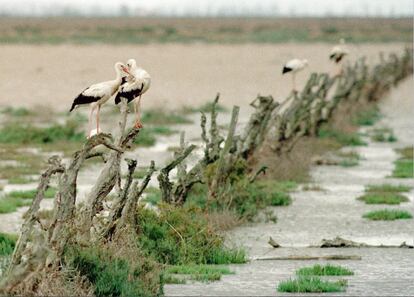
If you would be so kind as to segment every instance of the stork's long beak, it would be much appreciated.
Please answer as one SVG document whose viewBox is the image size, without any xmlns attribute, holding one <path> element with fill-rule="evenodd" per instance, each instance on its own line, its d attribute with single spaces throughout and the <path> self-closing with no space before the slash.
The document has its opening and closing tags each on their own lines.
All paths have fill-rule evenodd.
<svg viewBox="0 0 414 297">
<path fill-rule="evenodd" d="M 121 66 L 122 70 L 126 73 L 130 75 L 131 75 L 128 68 L 124 66 Z"/>
</svg>

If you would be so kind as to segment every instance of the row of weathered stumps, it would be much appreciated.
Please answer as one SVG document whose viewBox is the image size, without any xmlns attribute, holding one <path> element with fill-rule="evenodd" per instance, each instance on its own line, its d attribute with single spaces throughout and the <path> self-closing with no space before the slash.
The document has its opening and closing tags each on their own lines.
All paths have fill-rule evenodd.
<svg viewBox="0 0 414 297">
<path fill-rule="evenodd" d="M 141 183 L 132 179 L 138 161 L 127 159 L 128 171 L 127 177 L 122 183 L 120 169 L 124 152 L 131 147 L 134 139 L 139 136 L 140 129 L 126 129 L 128 111 L 125 101 L 121 104 L 120 135 L 115 139 L 109 134 L 98 134 L 86 141 L 81 150 L 75 153 L 66 167 L 58 157 L 49 158 L 47 170 L 41 175 L 36 196 L 27 214 L 7 272 L 1 284 L 0 289 L 2 293 L 13 293 L 21 283 L 34 282 L 41 275 L 58 269 L 63 261 L 64 250 L 68 243 L 81 245 L 115 240 L 117 233 L 140 223 L 136 221 L 136 209 L 142 195 L 155 170 L 155 163 L 152 161 L 147 174 Z M 412 50 L 407 49 L 401 57 L 393 54 L 386 59 L 381 56 L 381 62 L 370 70 L 363 58 L 346 68 L 343 75 L 331 78 L 326 74 L 312 74 L 305 87 L 301 93 L 292 93 L 290 97 L 280 104 L 271 97 L 258 96 L 251 104 L 255 109 L 248 123 L 240 135 L 236 135 L 236 128 L 238 121 L 239 107 L 234 106 L 227 135 L 223 137 L 219 132 L 216 107 L 220 96 L 214 100 L 207 132 L 207 116 L 202 112 L 201 119 L 201 136 L 205 145 L 203 157 L 188 171 L 183 161 L 196 149 L 194 145 L 186 146 L 183 133 L 173 160 L 159 170 L 158 179 L 163 201 L 179 206 L 185 203 L 188 193 L 194 184 L 202 182 L 207 184 L 209 188 L 207 202 L 220 201 L 231 187 L 229 176 L 239 160 L 246 160 L 265 147 L 270 148 L 275 152 L 275 163 L 278 155 L 288 153 L 302 136 L 316 134 L 321 123 L 328 120 L 340 102 L 355 102 L 359 100 L 375 101 L 392 86 L 413 72 L 412 65 Z M 105 164 L 84 203 L 76 204 L 77 197 L 76 190 L 78 173 L 85 161 L 90 158 L 102 158 Z M 45 225 L 38 215 L 41 201 L 52 177 L 57 179 L 58 189 L 54 202 L 53 219 Z M 109 210 L 103 208 L 103 201 L 114 188 L 118 195 Z M 263 168 L 249 173 L 252 183 Z M 177 167 L 177 177 L 171 181 L 170 172 Z M 108 148 L 107 152 L 96 151 L 96 147 L 102 145 Z M 208 166 L 215 172 L 207 178 L 205 173 Z M 110 211 L 103 220 L 102 211 Z"/>
</svg>

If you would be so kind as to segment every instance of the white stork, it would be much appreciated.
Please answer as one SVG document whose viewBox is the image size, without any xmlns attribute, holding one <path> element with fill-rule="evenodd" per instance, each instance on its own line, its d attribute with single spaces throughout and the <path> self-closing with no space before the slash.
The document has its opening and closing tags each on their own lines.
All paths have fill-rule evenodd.
<svg viewBox="0 0 414 297">
<path fill-rule="evenodd" d="M 344 57 L 349 54 L 349 53 L 348 49 L 347 49 L 344 44 L 345 44 L 344 38 L 340 40 L 340 45 L 334 46 L 331 51 L 330 54 L 329 59 L 335 63 L 339 65 L 338 75 L 341 74 L 342 70 L 341 60 L 342 62 L 344 58 Z"/>
<path fill-rule="evenodd" d="M 149 89 L 151 82 L 151 78 L 147 71 L 142 68 L 137 66 L 135 59 L 129 59 L 127 62 L 127 66 L 129 70 L 130 74 L 127 78 L 125 83 L 122 84 L 115 98 L 115 104 L 119 104 L 121 102 L 121 98 L 126 98 L 128 103 L 139 97 L 134 103 L 134 108 L 136 116 L 135 128 L 142 128 L 143 126 L 141 122 L 140 113 L 140 106 L 141 96 Z"/>
<path fill-rule="evenodd" d="M 292 75 L 292 79 L 293 91 L 296 92 L 296 88 L 295 77 L 296 73 L 302 70 L 307 66 L 308 66 L 308 62 L 306 59 L 300 60 L 302 59 L 292 59 L 285 64 L 282 71 L 282 74 L 289 73 L 289 71 Z"/>
<path fill-rule="evenodd" d="M 128 69 L 122 62 L 117 62 L 114 67 L 116 72 L 116 76 L 115 80 L 107 81 L 91 85 L 79 94 L 74 100 L 70 109 L 70 113 L 75 107 L 82 105 L 90 104 L 91 107 L 90 112 L 88 126 L 88 138 L 91 137 L 92 123 L 92 118 L 94 110 L 97 108 L 96 119 L 96 133 L 99 133 L 99 119 L 100 107 L 104 104 L 116 93 L 119 88 L 124 77 L 130 73 Z"/>
</svg>

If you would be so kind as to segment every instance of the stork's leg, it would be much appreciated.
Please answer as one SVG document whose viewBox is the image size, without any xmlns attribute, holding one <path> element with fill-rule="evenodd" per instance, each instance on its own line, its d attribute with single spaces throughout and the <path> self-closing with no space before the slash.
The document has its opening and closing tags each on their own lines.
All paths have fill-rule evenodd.
<svg viewBox="0 0 414 297">
<path fill-rule="evenodd" d="M 296 88 L 295 77 L 295 73 L 292 73 L 292 80 L 293 92 L 296 92 Z"/>
<path fill-rule="evenodd" d="M 136 116 L 136 120 L 135 127 L 138 128 L 142 128 L 143 126 L 141 122 L 140 109 L 141 94 L 138 99 L 135 101 L 134 106 Z"/>
<path fill-rule="evenodd" d="M 99 127 L 99 120 L 100 108 L 100 104 L 97 105 L 98 110 L 97 108 L 96 120 L 97 130 L 97 134 L 101 133 L 100 132 Z"/>
<path fill-rule="evenodd" d="M 88 125 L 88 129 L 87 138 L 90 138 L 91 137 L 92 123 L 92 119 L 94 110 L 96 106 L 97 105 L 91 104 L 89 118 Z"/>
</svg>

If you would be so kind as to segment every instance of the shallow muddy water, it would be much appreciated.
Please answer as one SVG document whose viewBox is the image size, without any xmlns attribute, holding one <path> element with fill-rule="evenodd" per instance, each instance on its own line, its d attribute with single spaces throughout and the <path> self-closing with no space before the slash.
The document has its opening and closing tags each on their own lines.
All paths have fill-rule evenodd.
<svg viewBox="0 0 414 297">
<path fill-rule="evenodd" d="M 383 221 L 372 221 L 362 218 L 363 213 L 373 210 L 387 208 L 405 209 L 414 214 L 414 179 L 402 179 L 390 178 L 394 166 L 393 162 L 400 156 L 393 149 L 413 144 L 412 130 L 414 118 L 412 114 L 414 107 L 412 77 L 399 86 L 381 101 L 381 110 L 385 117 L 373 127 L 361 128 L 361 132 L 366 132 L 376 127 L 386 126 L 392 128 L 398 139 L 396 143 L 376 143 L 366 137 L 367 146 L 342 149 L 356 151 L 362 158 L 357 166 L 346 168 L 338 166 L 319 166 L 311 169 L 312 184 L 320 187 L 323 191 L 297 191 L 292 193 L 293 202 L 290 206 L 269 208 L 277 217 L 277 223 L 256 223 L 236 228 L 227 233 L 229 245 L 241 246 L 246 248 L 252 261 L 243 265 L 231 265 L 235 275 L 223 276 L 221 281 L 208 284 L 200 283 L 193 283 L 185 285 L 166 285 L 165 290 L 167 296 L 272 296 L 285 295 L 276 290 L 278 282 L 294 277 L 294 273 L 297 268 L 327 261 L 298 261 L 294 260 L 262 261 L 252 260 L 262 257 L 274 257 L 298 255 L 320 256 L 327 255 L 353 255 L 360 256 L 362 260 L 329 261 L 354 269 L 355 275 L 348 277 L 348 286 L 346 292 L 340 295 L 357 296 L 370 296 L 377 295 L 396 296 L 414 294 L 414 250 L 405 248 L 308 248 L 319 244 L 322 239 L 332 239 L 338 236 L 350 240 L 371 245 L 399 246 L 403 241 L 410 245 L 414 245 L 414 224 L 412 220 Z M 409 185 L 412 189 L 407 195 L 410 201 L 399 205 L 368 205 L 355 199 L 363 193 L 366 185 L 384 183 Z M 267 243 L 270 236 L 283 247 L 275 250 Z"/>
</svg>

